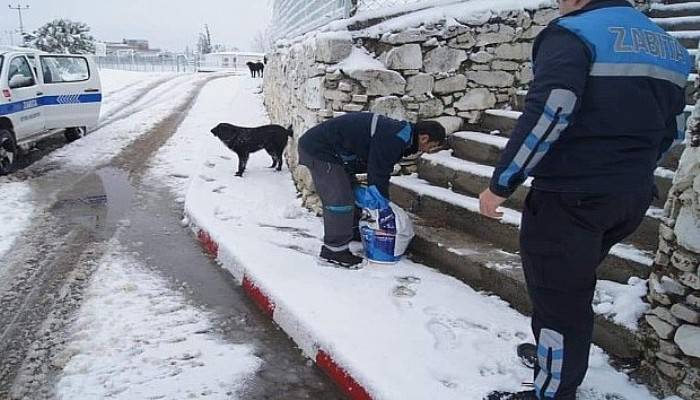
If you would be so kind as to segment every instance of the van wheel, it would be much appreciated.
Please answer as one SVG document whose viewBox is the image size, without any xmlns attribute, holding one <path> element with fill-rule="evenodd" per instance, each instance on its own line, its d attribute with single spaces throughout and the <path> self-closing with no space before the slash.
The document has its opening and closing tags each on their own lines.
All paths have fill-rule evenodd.
<svg viewBox="0 0 700 400">
<path fill-rule="evenodd" d="M 85 127 L 76 127 L 74 128 L 70 128 L 65 131 L 64 135 L 67 141 L 68 142 L 72 142 L 81 138 L 85 136 L 87 131 Z"/>
<path fill-rule="evenodd" d="M 13 134 L 8 130 L 4 129 L 0 129 L 0 175 L 6 175 L 12 172 L 15 164 L 15 160 L 17 156 L 17 148 Z"/>
</svg>

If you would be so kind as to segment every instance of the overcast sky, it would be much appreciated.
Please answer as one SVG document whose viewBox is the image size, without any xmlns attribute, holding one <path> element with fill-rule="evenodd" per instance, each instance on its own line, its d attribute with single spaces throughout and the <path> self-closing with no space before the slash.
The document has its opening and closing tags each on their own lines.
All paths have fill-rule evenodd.
<svg viewBox="0 0 700 400">
<path fill-rule="evenodd" d="M 212 36 L 212 44 L 222 44 L 228 47 L 234 46 L 244 51 L 250 50 L 253 36 L 269 24 L 272 12 L 272 0 L 24 0 L 21 5 L 30 5 L 30 9 L 23 12 L 25 31 L 32 31 L 50 20 L 57 18 L 65 18 L 86 22 L 92 29 L 93 36 L 102 41 L 120 41 L 124 38 L 146 39 L 150 41 L 151 47 L 179 51 L 183 50 L 187 44 L 192 47 L 196 42 L 197 33 L 202 30 L 205 23 L 209 24 Z M 8 9 L 8 0 L 0 0 L 0 43 L 9 44 L 8 30 L 19 28 L 17 11 Z M 12 6 L 18 5 L 17 0 L 12 0 Z"/>
</svg>

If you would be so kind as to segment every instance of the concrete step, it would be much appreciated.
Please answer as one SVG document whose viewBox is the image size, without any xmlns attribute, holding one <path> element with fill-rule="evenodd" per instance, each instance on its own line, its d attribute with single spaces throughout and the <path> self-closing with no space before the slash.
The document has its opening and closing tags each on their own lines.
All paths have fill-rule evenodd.
<svg viewBox="0 0 700 400">
<path fill-rule="evenodd" d="M 507 144 L 508 138 L 480 132 L 468 131 L 470 132 L 456 132 L 451 135 L 448 140 L 451 147 L 454 150 L 453 155 L 461 159 L 477 163 L 491 166 L 495 166 L 499 160 L 501 153 Z M 661 167 L 674 171 L 677 169 L 680 158 L 685 148 L 685 145 L 678 145 L 671 148 L 660 164 Z"/>
<path fill-rule="evenodd" d="M 415 221 L 415 237 L 411 245 L 411 257 L 420 262 L 424 263 L 461 280 L 475 289 L 488 291 L 502 298 L 517 310 L 525 314 L 531 314 L 531 307 L 519 257 L 504 251 L 472 236 L 442 227 L 432 225 L 428 222 L 419 219 Z M 596 315 L 593 341 L 607 352 L 621 358 L 637 358 L 641 347 L 634 333 L 601 315 Z"/>
<path fill-rule="evenodd" d="M 683 31 L 673 31 L 667 32 L 672 36 L 679 40 L 682 45 L 687 48 L 690 49 L 698 48 L 698 44 L 700 40 L 700 30 L 687 30 Z"/>
<path fill-rule="evenodd" d="M 452 229 L 469 234 L 509 252 L 518 252 L 519 246 L 520 212 L 507 208 L 501 208 L 505 216 L 499 221 L 482 216 L 479 212 L 478 198 L 462 195 L 445 188 L 437 187 L 415 176 L 401 176 L 392 178 L 391 197 L 394 202 L 408 211 L 426 220 L 432 221 L 439 226 Z M 640 250 L 630 245 L 619 244 L 614 247 L 598 269 L 598 278 L 624 283 L 634 276 L 644 278 L 648 277 L 653 263 L 653 253 Z"/>
<path fill-rule="evenodd" d="M 672 147 L 668 152 L 660 164 L 661 167 L 674 171 L 678 169 L 679 162 L 684 150 L 686 146 L 683 144 L 677 145 Z"/>
<path fill-rule="evenodd" d="M 494 168 L 491 166 L 479 164 L 452 156 L 451 151 L 446 150 L 435 154 L 424 154 L 417 162 L 420 177 L 438 186 L 451 188 L 455 192 L 476 197 L 484 188 L 488 187 Z M 673 182 L 674 171 L 663 168 L 658 168 L 655 173 L 655 180 L 659 193 L 659 198 L 653 202 L 652 207 L 663 208 L 666 201 Z M 507 201 L 505 205 L 510 208 L 519 209 L 523 203 L 530 186 L 531 178 L 528 178 L 525 182 Z"/>
<path fill-rule="evenodd" d="M 665 0 L 662 2 L 668 5 L 680 5 L 693 3 L 696 1 L 694 0 Z"/>
<path fill-rule="evenodd" d="M 518 111 L 491 109 L 485 111 L 482 116 L 480 123 L 477 125 L 467 125 L 467 129 L 486 132 L 493 133 L 503 136 L 509 137 L 515 127 L 522 112 Z"/>
<path fill-rule="evenodd" d="M 466 131 L 462 132 L 456 132 L 451 135 L 448 140 L 454 156 L 461 159 L 489 166 L 495 166 L 499 160 L 502 152 L 505 148 L 508 142 L 508 138 L 481 132 Z"/>
<path fill-rule="evenodd" d="M 700 15 L 700 2 L 696 1 L 690 1 L 677 4 L 662 4 L 656 3 L 652 5 L 648 13 L 650 17 L 655 18 L 682 17 L 692 15 Z"/>
<path fill-rule="evenodd" d="M 685 14 L 687 15 L 682 16 L 666 18 L 653 18 L 652 21 L 662 28 L 668 32 L 675 31 L 689 31 L 700 30 L 700 15 L 689 15 Z"/>
<path fill-rule="evenodd" d="M 453 157 L 450 151 L 446 150 L 435 154 L 424 154 L 418 161 L 418 176 L 436 186 L 450 188 L 455 192 L 473 197 L 477 197 L 483 190 L 489 186 L 494 167 L 479 164 Z M 520 186 L 504 205 L 510 209 L 520 209 L 529 191 L 531 179 L 528 179 L 524 184 Z"/>
<path fill-rule="evenodd" d="M 695 82 L 698 75 L 695 62 L 693 62 L 692 72 L 689 77 L 685 92 L 686 92 L 686 104 L 689 106 L 693 106 L 696 104 L 697 90 L 695 86 Z M 513 111 L 523 112 L 525 104 L 525 99 L 527 95 L 527 91 L 522 90 L 515 93 L 511 101 L 510 105 Z M 691 56 L 694 60 L 699 50 L 690 50 Z M 489 131 L 486 129 L 475 129 L 473 126 L 467 129 L 478 130 Z M 686 114 L 686 118 L 690 116 L 691 109 Z"/>
<path fill-rule="evenodd" d="M 514 111 L 518 111 L 522 112 L 524 110 L 526 95 L 527 97 L 527 91 L 525 90 L 518 90 L 514 96 L 512 98 L 511 102 L 511 106 Z"/>
<path fill-rule="evenodd" d="M 449 150 L 435 154 L 425 155 L 419 160 L 418 169 L 418 176 L 432 185 L 450 189 L 455 192 L 476 198 L 488 186 L 490 178 L 493 172 L 493 168 L 461 160 L 450 156 Z M 653 206 L 649 211 L 647 216 L 639 227 L 625 242 L 635 246 L 642 250 L 654 252 L 658 247 L 658 242 L 660 219 L 663 210 Z M 530 180 L 527 180 L 506 203 L 506 207 L 518 211 L 522 211 L 525 197 L 530 186 Z"/>
</svg>

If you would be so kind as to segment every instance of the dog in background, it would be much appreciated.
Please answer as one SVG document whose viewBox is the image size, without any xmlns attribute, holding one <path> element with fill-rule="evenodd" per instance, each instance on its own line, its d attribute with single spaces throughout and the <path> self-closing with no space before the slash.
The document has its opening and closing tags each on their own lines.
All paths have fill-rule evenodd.
<svg viewBox="0 0 700 400">
<path fill-rule="evenodd" d="M 239 161 L 238 169 L 236 176 L 242 177 L 246 167 L 250 154 L 263 149 L 272 157 L 273 162 L 270 168 L 276 168 L 278 172 L 281 170 L 283 161 L 283 153 L 289 138 L 293 136 L 292 126 L 286 129 L 278 125 L 266 125 L 258 127 L 241 127 L 226 123 L 220 123 L 210 131 L 226 145 L 226 146 L 237 154 Z"/>
<path fill-rule="evenodd" d="M 251 76 L 254 77 L 263 77 L 265 65 L 261 62 L 247 62 L 246 64 L 251 72 Z"/>
</svg>

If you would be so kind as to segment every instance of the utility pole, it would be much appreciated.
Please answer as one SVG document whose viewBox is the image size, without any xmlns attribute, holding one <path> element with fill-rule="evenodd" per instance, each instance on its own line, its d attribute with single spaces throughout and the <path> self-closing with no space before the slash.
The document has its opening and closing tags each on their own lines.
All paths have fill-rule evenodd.
<svg viewBox="0 0 700 400">
<path fill-rule="evenodd" d="M 23 6 L 18 3 L 17 6 L 8 5 L 8 8 L 19 11 L 18 12 L 19 20 L 19 29 L 20 33 L 24 39 L 24 29 L 22 15 L 22 10 L 27 10 L 31 7 L 28 5 Z"/>
</svg>

